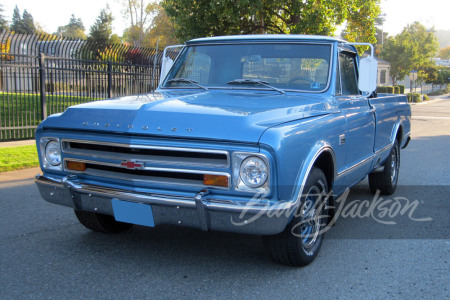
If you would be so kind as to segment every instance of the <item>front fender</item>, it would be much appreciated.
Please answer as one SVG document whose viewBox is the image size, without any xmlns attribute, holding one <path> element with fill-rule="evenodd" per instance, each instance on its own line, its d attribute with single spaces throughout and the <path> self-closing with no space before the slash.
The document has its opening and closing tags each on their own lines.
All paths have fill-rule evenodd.
<svg viewBox="0 0 450 300">
<path fill-rule="evenodd" d="M 272 147 L 276 162 L 278 200 L 295 204 L 299 201 L 301 195 L 309 173 L 317 160 L 323 152 L 327 152 L 332 158 L 332 181 L 336 180 L 336 174 L 342 166 L 346 154 L 343 147 L 339 147 L 339 134 L 345 132 L 346 128 L 346 124 L 345 117 L 340 114 L 331 114 L 309 119 L 301 120 L 276 126 L 269 129 L 263 134 L 260 140 L 261 147 Z"/>
</svg>

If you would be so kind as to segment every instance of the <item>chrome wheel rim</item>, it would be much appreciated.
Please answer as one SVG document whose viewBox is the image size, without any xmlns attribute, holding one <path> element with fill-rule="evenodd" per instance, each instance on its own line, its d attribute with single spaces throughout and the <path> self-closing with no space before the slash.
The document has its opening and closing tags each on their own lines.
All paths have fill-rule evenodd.
<svg viewBox="0 0 450 300">
<path fill-rule="evenodd" d="M 397 152 L 395 148 L 393 152 L 391 155 L 391 162 L 390 166 L 391 170 L 391 182 L 395 182 L 397 174 Z"/>
<path fill-rule="evenodd" d="M 315 244 L 318 238 L 320 231 L 321 224 L 320 223 L 320 213 L 317 212 L 318 200 L 321 196 L 321 190 L 317 186 L 313 186 L 309 191 L 302 206 L 302 226 L 300 227 L 302 244 L 305 249 L 312 248 Z"/>
</svg>

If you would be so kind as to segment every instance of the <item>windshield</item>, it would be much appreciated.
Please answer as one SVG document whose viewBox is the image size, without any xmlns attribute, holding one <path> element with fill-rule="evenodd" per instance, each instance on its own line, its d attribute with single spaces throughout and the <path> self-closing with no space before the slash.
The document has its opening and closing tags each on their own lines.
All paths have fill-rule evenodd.
<svg viewBox="0 0 450 300">
<path fill-rule="evenodd" d="M 258 44 L 202 45 L 189 46 L 182 54 L 161 87 L 168 88 L 199 88 L 198 84 L 204 88 L 232 88 L 271 89 L 261 84 L 257 85 L 254 81 L 261 81 L 275 88 L 283 90 L 299 90 L 313 92 L 323 91 L 328 86 L 331 51 L 331 44 L 267 44 Z M 192 84 L 193 81 L 198 85 Z"/>
</svg>

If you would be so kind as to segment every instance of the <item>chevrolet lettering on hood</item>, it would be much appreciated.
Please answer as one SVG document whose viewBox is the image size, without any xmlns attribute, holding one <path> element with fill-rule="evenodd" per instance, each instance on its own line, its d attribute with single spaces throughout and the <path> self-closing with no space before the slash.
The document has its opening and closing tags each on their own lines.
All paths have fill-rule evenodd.
<svg viewBox="0 0 450 300">
<path fill-rule="evenodd" d="M 195 39 L 187 42 L 177 56 L 170 51 L 164 50 L 159 87 L 147 94 L 126 96 L 72 106 L 62 113 L 50 116 L 40 124 L 36 132 L 40 163 L 43 174 L 36 177 L 36 183 L 43 198 L 49 202 L 70 207 L 82 225 L 93 231 L 108 233 L 125 231 L 135 224 L 151 227 L 168 224 L 207 231 L 214 230 L 262 236 L 272 259 L 280 263 L 295 266 L 305 266 L 315 259 L 334 218 L 337 198 L 368 175 L 370 192 L 388 195 L 395 192 L 399 175 L 400 151 L 409 143 L 411 111 L 405 95 L 376 94 L 377 64 L 372 52 L 367 58 L 360 58 L 354 44 L 332 37 L 296 35 L 242 35 Z"/>
</svg>

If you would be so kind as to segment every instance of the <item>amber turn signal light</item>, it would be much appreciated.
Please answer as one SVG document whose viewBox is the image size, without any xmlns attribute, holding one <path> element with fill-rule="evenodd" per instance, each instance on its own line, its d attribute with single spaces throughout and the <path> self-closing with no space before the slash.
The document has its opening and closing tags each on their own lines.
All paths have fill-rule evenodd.
<svg viewBox="0 0 450 300">
<path fill-rule="evenodd" d="M 68 170 L 81 171 L 85 171 L 86 169 L 85 163 L 81 162 L 71 161 L 66 161 L 66 167 Z"/>
<path fill-rule="evenodd" d="M 224 187 L 228 187 L 228 178 L 227 176 L 219 175 L 210 175 L 206 174 L 204 175 L 203 176 L 203 183 L 204 185 L 217 186 Z"/>
</svg>

